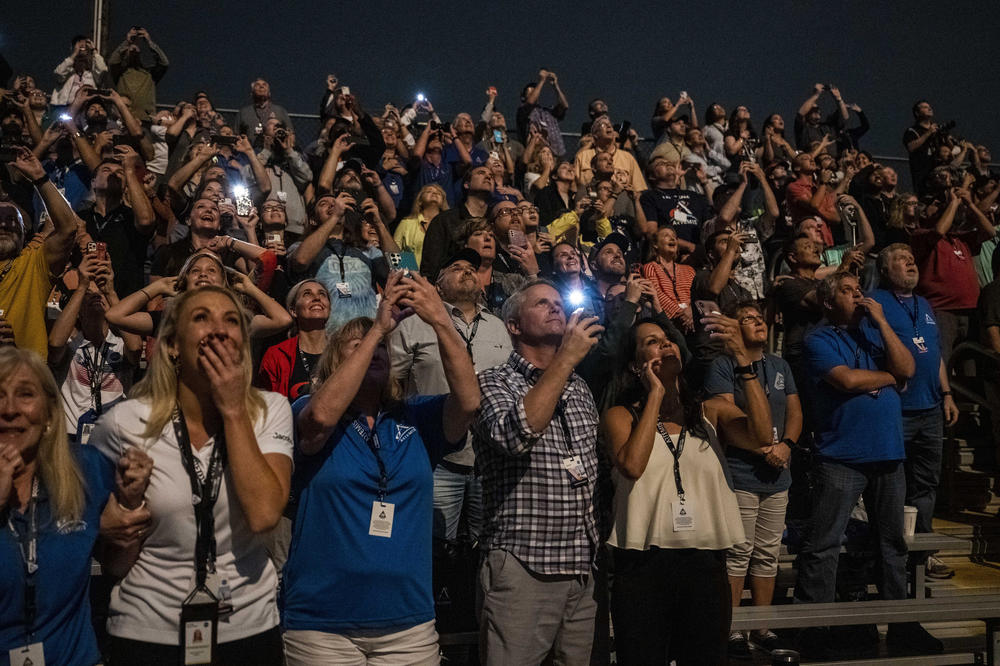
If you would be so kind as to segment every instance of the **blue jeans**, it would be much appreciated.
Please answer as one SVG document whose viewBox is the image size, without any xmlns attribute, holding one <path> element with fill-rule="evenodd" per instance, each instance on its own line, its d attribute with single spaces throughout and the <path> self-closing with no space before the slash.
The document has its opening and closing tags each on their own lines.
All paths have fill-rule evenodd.
<svg viewBox="0 0 1000 666">
<path fill-rule="evenodd" d="M 903 537 L 903 510 L 905 491 L 905 478 L 902 462 L 848 464 L 827 460 L 819 460 L 815 467 L 813 507 L 809 535 L 804 541 L 798 560 L 798 573 L 794 601 L 819 603 L 835 601 L 836 578 L 841 543 L 851 512 L 859 497 L 863 495 L 872 537 L 876 542 L 881 561 L 880 575 L 877 580 L 882 599 L 905 599 L 907 547 Z"/>
<path fill-rule="evenodd" d="M 906 483 L 905 503 L 918 509 L 916 528 L 916 533 L 929 533 L 933 531 L 932 521 L 936 497 L 936 491 L 939 484 L 942 462 L 943 436 L 944 421 L 942 408 L 938 406 L 925 410 L 904 412 L 902 420 L 906 457 L 904 464 Z"/>
<path fill-rule="evenodd" d="M 464 511 L 469 540 L 475 542 L 480 534 L 483 519 L 482 489 L 480 480 L 476 477 L 472 468 L 466 472 L 456 471 L 457 467 L 450 467 L 440 463 L 433 471 L 433 536 L 438 539 L 456 540 L 460 521 Z"/>
</svg>

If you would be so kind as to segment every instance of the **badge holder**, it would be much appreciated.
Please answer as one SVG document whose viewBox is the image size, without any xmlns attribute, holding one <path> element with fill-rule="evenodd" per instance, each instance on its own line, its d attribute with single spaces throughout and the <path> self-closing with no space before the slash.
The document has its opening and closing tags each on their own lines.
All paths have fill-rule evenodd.
<svg viewBox="0 0 1000 666">
<path fill-rule="evenodd" d="M 204 586 L 198 586 L 190 593 L 182 605 L 180 622 L 181 666 L 200 664 L 214 664 L 217 645 L 217 631 L 219 615 L 219 600 Z"/>
<path fill-rule="evenodd" d="M 575 489 L 586 486 L 589 480 L 585 470 L 579 457 L 574 455 L 563 458 L 563 465 L 569 476 L 570 487 Z"/>
</svg>

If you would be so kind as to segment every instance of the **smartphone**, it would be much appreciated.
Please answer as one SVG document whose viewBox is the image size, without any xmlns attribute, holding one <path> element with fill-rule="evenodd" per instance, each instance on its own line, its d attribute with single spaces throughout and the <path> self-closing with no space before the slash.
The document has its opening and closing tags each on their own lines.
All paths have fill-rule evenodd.
<svg viewBox="0 0 1000 666">
<path fill-rule="evenodd" d="M 548 234 L 549 232 L 549 227 L 546 225 L 539 225 L 536 230 L 536 233 L 541 234 Z"/>
<path fill-rule="evenodd" d="M 493 136 L 494 142 L 498 144 L 503 143 L 503 132 L 498 129 L 493 129 Z"/>
<path fill-rule="evenodd" d="M 235 201 L 236 213 L 238 216 L 245 217 L 250 215 L 252 208 L 252 200 L 248 193 L 243 193 L 235 196 Z"/>
<path fill-rule="evenodd" d="M 96 254 L 96 258 L 101 261 L 106 261 L 108 257 L 107 252 L 107 246 L 105 242 L 97 242 L 95 245 Z"/>
<path fill-rule="evenodd" d="M 212 137 L 211 142 L 216 145 L 221 146 L 228 146 L 232 147 L 236 145 L 238 137 L 234 136 L 220 135 L 216 135 Z"/>
<path fill-rule="evenodd" d="M 389 264 L 391 270 L 400 270 L 404 271 L 404 275 L 408 277 L 410 272 L 418 272 L 419 270 L 414 252 L 405 251 L 397 253 L 389 253 Z"/>
<path fill-rule="evenodd" d="M 707 315 L 721 315 L 721 309 L 715 301 L 709 300 L 695 300 L 695 306 L 699 313 L 704 316 Z"/>
<path fill-rule="evenodd" d="M 107 97 L 111 95 L 112 90 L 108 88 L 98 88 L 93 90 L 95 95 Z"/>
<path fill-rule="evenodd" d="M 350 88 L 347 86 L 342 86 L 341 89 L 341 95 L 348 96 L 352 95 L 351 94 Z"/>
<path fill-rule="evenodd" d="M 73 120 L 73 116 L 71 114 L 67 113 L 61 113 L 59 116 L 59 120 L 65 122 L 69 122 Z"/>
<path fill-rule="evenodd" d="M 634 262 L 630 264 L 630 273 L 638 275 L 641 275 L 642 264 L 638 262 Z"/>
<path fill-rule="evenodd" d="M 114 146 L 127 145 L 131 146 L 132 140 L 131 136 L 123 134 L 115 134 L 112 139 L 112 145 Z"/>
<path fill-rule="evenodd" d="M 519 229 L 509 229 L 509 244 L 515 246 L 527 249 L 530 247 L 526 235 Z"/>
<path fill-rule="evenodd" d="M 95 254 L 97 250 L 97 243 L 92 241 L 87 244 L 87 249 L 86 251 L 88 255 L 91 254 Z"/>
<path fill-rule="evenodd" d="M 271 232 L 267 232 L 265 236 L 265 244 L 281 244 L 283 241 L 282 236 L 283 236 L 282 232 L 278 231 Z"/>
</svg>

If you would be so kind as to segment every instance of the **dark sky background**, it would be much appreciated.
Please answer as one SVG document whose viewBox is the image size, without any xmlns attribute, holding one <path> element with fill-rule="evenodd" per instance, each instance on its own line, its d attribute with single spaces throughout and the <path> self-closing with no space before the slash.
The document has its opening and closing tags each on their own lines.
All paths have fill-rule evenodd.
<svg viewBox="0 0 1000 666">
<path fill-rule="evenodd" d="M 478 115 L 488 84 L 500 89 L 499 106 L 512 124 L 520 89 L 544 65 L 556 71 L 572 105 L 563 129 L 577 131 L 593 96 L 606 98 L 614 120 L 630 119 L 640 132 L 649 135 L 649 118 L 657 97 L 686 89 L 695 99 L 699 116 L 710 102 L 748 105 L 757 128 L 769 112 L 782 112 L 788 124 L 816 81 L 837 83 L 847 100 L 865 108 L 873 127 L 861 144 L 877 154 L 902 155 L 901 132 L 911 122 L 910 105 L 921 96 L 931 100 L 939 120 L 957 119 L 956 134 L 990 145 L 1000 155 L 1000 125 L 996 121 L 1000 82 L 994 71 L 1000 55 L 1000 3 L 994 2 L 719 2 L 715 3 L 591 2 L 396 3 L 373 0 L 351 4 L 313 0 L 280 3 L 176 0 L 169 3 L 129 3 L 113 0 L 110 47 L 117 45 L 131 25 L 145 25 L 171 59 L 171 67 L 158 88 L 158 101 L 174 102 L 204 87 L 220 108 L 246 104 L 251 80 L 259 74 L 271 81 L 274 100 L 294 112 L 315 113 L 327 73 L 334 72 L 374 112 L 389 100 L 401 106 L 423 91 L 445 118 L 463 109 Z M 90 1 L 71 0 L 60 2 L 8 2 L 0 28 L 0 49 L 15 69 L 35 73 L 45 89 L 52 90 L 52 68 L 69 53 L 71 35 L 91 29 Z"/>
</svg>

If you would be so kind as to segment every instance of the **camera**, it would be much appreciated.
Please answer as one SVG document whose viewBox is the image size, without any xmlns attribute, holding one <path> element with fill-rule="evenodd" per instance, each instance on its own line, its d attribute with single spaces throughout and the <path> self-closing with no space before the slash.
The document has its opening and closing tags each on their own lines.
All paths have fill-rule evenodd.
<svg viewBox="0 0 1000 666">
<path fill-rule="evenodd" d="M 938 130 L 938 134 L 946 134 L 956 127 L 957 121 L 951 120 L 941 125 L 939 125 Z"/>
<path fill-rule="evenodd" d="M 218 146 L 228 146 L 233 147 L 237 144 L 238 137 L 234 136 L 220 135 L 216 135 L 211 138 L 212 143 Z M 275 135 L 277 139 L 277 131 Z"/>
<path fill-rule="evenodd" d="M 283 142 L 287 140 L 288 134 L 286 128 L 282 127 L 278 127 L 274 132 L 274 138 L 276 141 Z"/>
<path fill-rule="evenodd" d="M 436 131 L 451 132 L 451 126 L 450 122 L 440 123 L 432 120 L 430 123 L 431 129 Z"/>
</svg>

